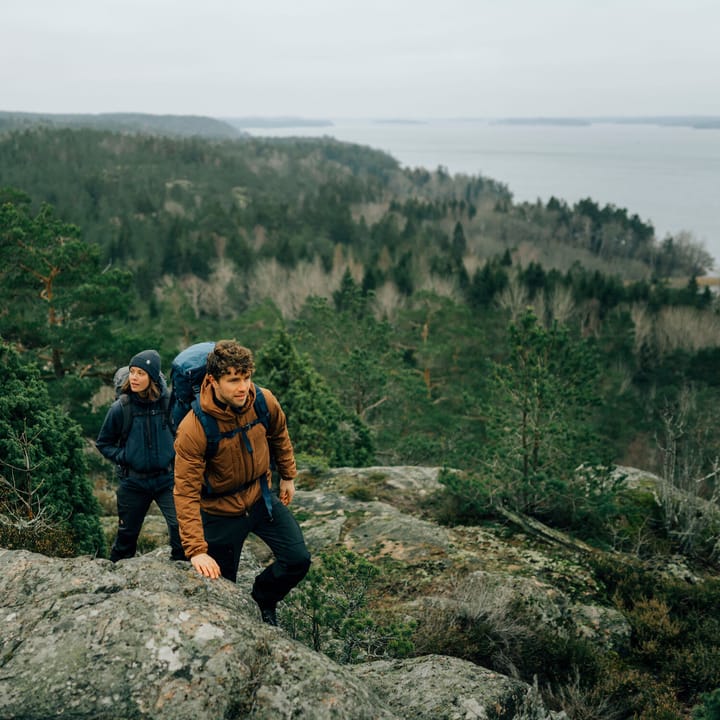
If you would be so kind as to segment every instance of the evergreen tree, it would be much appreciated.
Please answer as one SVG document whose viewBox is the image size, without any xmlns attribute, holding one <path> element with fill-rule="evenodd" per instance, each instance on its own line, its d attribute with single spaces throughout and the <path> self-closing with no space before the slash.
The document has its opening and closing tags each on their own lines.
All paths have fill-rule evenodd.
<svg viewBox="0 0 720 720">
<path fill-rule="evenodd" d="M 281 330 L 263 349 L 258 358 L 258 374 L 279 399 L 287 415 L 290 434 L 297 452 L 308 456 L 323 457 L 333 466 L 364 466 L 371 463 L 374 456 L 373 445 L 369 430 L 357 416 L 345 410 L 307 358 L 300 355 L 295 348 L 289 335 L 285 330 Z"/>
<path fill-rule="evenodd" d="M 99 267 L 99 248 L 80 239 L 79 229 L 56 218 L 51 207 L 45 205 L 33 216 L 28 196 L 17 195 L 0 205 L 0 301 L 6 312 L 0 314 L 0 334 L 7 340 L 19 343 L 40 366 L 49 368 L 53 384 L 50 392 L 58 402 L 67 402 L 72 387 L 74 403 L 85 403 L 96 387 L 103 358 L 112 366 L 120 344 L 112 322 L 126 317 L 132 306 L 131 273 L 117 269 Z"/>
<path fill-rule="evenodd" d="M 0 380 L 0 547 L 21 547 L 53 555 L 104 554 L 104 538 L 99 519 L 99 506 L 94 496 L 87 472 L 83 438 L 79 427 L 50 403 L 48 393 L 36 367 L 24 364 L 16 350 L 4 342 L 0 347 L 0 365 L 4 368 Z"/>
<path fill-rule="evenodd" d="M 345 550 L 322 552 L 308 574 L 306 580 L 290 597 L 290 601 L 284 610 L 283 624 L 294 637 L 318 652 L 322 652 L 342 664 L 368 660 L 372 658 L 407 657 L 413 650 L 412 635 L 414 624 L 403 620 L 386 622 L 378 619 L 378 613 L 369 607 L 369 600 L 374 584 L 381 584 L 381 571 L 358 554 Z"/>
<path fill-rule="evenodd" d="M 509 283 L 508 275 L 502 263 L 497 260 L 491 260 L 476 270 L 466 292 L 469 304 L 475 308 L 489 307 L 494 299 Z"/>
<path fill-rule="evenodd" d="M 386 393 L 389 399 L 377 410 L 382 420 L 382 451 L 398 462 L 417 464 L 446 464 L 453 467 L 473 467 L 477 463 L 484 441 L 484 425 L 482 415 L 477 409 L 487 395 L 488 363 L 488 349 L 494 345 L 486 333 L 491 329 L 486 318 L 451 300 L 431 293 L 416 293 L 411 306 L 404 310 L 397 323 L 403 328 L 392 336 L 392 344 L 402 349 L 403 364 L 389 372 Z"/>
<path fill-rule="evenodd" d="M 595 353 L 589 342 L 573 338 L 568 329 L 555 323 L 547 330 L 541 325 L 530 308 L 510 328 L 508 361 L 496 364 L 496 395 L 488 411 L 488 438 L 486 459 L 491 470 L 487 475 L 497 480 L 499 493 L 505 502 L 516 509 L 533 514 L 559 525 L 578 526 L 590 516 L 599 517 L 598 506 L 612 503 L 609 486 L 603 485 L 604 477 L 579 476 L 576 469 L 582 464 L 592 467 L 608 463 L 604 443 L 592 421 L 599 398 L 598 388 L 599 370 Z"/>
<path fill-rule="evenodd" d="M 467 247 L 467 243 L 462 223 L 459 220 L 454 227 L 451 245 L 451 253 L 453 258 L 457 263 L 461 262 Z"/>
<path fill-rule="evenodd" d="M 397 354 L 390 346 L 391 329 L 387 323 L 376 320 L 372 312 L 373 294 L 365 293 L 355 282 L 347 271 L 340 287 L 333 296 L 335 309 L 324 299 L 315 297 L 308 299 L 293 327 L 296 344 L 313 358 L 313 365 L 328 383 L 347 411 L 367 421 L 370 411 L 385 402 L 385 391 L 389 377 L 398 364 Z"/>
</svg>

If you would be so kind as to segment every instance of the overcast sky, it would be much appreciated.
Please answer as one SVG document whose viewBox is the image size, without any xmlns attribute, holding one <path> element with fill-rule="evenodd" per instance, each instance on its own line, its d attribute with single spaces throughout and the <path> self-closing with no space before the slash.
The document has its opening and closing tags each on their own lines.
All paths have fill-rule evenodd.
<svg viewBox="0 0 720 720">
<path fill-rule="evenodd" d="M 61 113 L 138 112 L 224 117 L 293 115 L 314 118 L 382 117 L 386 118 L 677 115 L 720 115 L 720 2 L 714 0 L 243 0 L 5 0 L 0 17 L 0 110 Z"/>
</svg>

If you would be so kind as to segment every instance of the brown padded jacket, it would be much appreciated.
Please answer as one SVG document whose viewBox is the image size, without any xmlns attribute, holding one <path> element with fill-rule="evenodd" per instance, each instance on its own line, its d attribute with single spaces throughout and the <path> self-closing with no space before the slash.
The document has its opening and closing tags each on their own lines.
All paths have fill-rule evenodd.
<svg viewBox="0 0 720 720">
<path fill-rule="evenodd" d="M 183 548 L 188 558 L 207 552 L 200 509 L 210 514 L 230 516 L 244 515 L 262 496 L 260 482 L 271 483 L 270 460 L 271 447 L 281 479 L 294 480 L 297 474 L 293 448 L 287 429 L 286 417 L 278 401 L 270 391 L 263 388 L 270 417 L 267 435 L 263 423 L 257 423 L 245 433 L 254 451 L 250 454 L 244 444 L 243 433 L 238 433 L 230 438 L 221 438 L 216 454 L 205 463 L 206 436 L 200 421 L 191 409 L 178 426 L 175 442 L 175 475 L 174 498 Z M 206 375 L 200 391 L 200 404 L 203 411 L 216 418 L 221 433 L 249 423 L 258 418 L 253 406 L 256 388 L 251 384 L 248 400 L 242 410 L 236 411 L 215 399 L 210 380 Z M 208 481 L 216 497 L 203 495 L 202 490 L 207 474 Z"/>
</svg>

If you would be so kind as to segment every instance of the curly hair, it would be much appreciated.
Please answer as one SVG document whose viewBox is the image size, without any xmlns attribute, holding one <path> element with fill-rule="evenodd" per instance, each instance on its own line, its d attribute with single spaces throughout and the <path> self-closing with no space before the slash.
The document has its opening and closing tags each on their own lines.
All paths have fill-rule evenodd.
<svg viewBox="0 0 720 720">
<path fill-rule="evenodd" d="M 250 375 L 256 370 L 252 351 L 233 340 L 220 340 L 215 345 L 214 349 L 207 356 L 207 373 L 218 380 L 233 369 L 243 375 Z"/>
</svg>

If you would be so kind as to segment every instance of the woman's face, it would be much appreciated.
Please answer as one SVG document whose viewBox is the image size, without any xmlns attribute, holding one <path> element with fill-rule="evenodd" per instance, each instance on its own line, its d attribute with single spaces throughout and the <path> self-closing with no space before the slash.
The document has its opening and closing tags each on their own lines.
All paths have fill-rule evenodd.
<svg viewBox="0 0 720 720">
<path fill-rule="evenodd" d="M 129 370 L 129 377 L 130 387 L 133 392 L 137 393 L 147 389 L 150 383 L 150 377 L 148 373 L 140 368 L 136 367 L 131 367 Z"/>
</svg>

